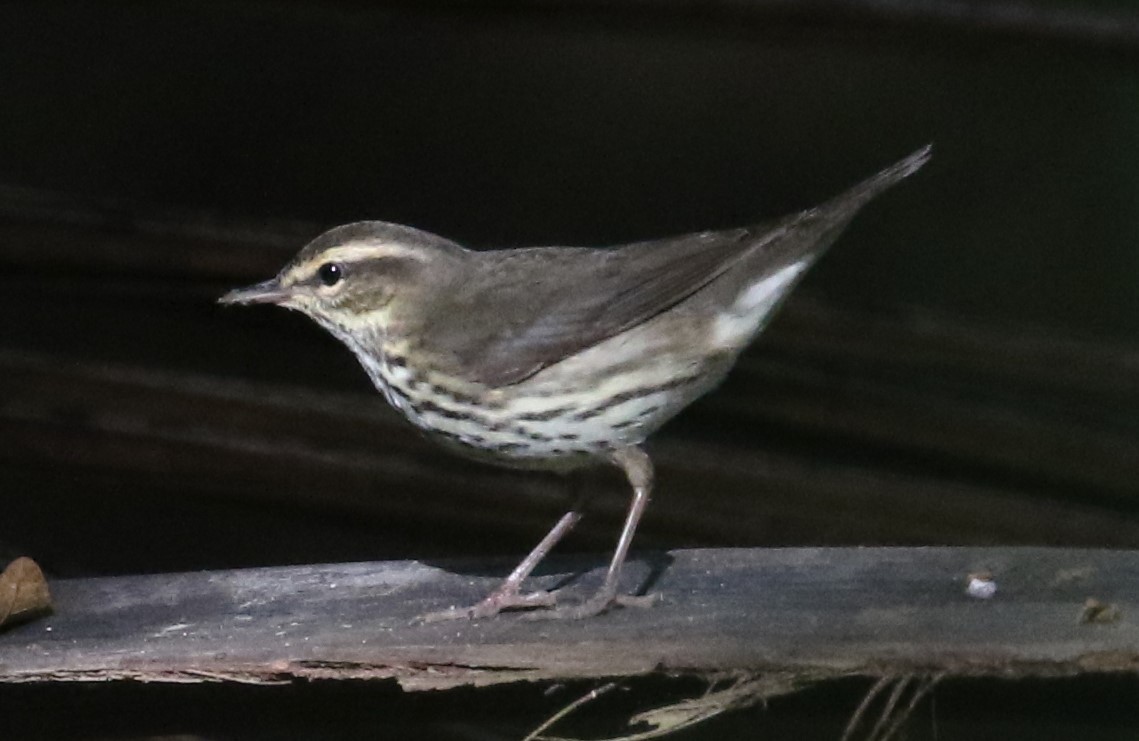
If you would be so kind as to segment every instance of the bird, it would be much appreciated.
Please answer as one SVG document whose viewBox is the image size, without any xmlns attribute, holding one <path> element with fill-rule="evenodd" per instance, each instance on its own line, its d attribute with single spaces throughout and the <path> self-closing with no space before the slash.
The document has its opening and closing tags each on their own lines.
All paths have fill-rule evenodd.
<svg viewBox="0 0 1139 741">
<path fill-rule="evenodd" d="M 507 467 L 565 472 L 587 466 L 614 465 L 622 470 L 633 492 L 629 508 L 601 587 L 589 597 L 567 605 L 555 592 L 522 590 L 526 577 L 582 517 L 583 502 L 575 503 L 495 590 L 474 605 L 428 614 L 427 619 L 485 618 L 516 609 L 557 618 L 587 618 L 620 606 L 646 604 L 652 597 L 619 594 L 620 572 L 652 490 L 654 469 L 643 443 L 661 426 L 724 379 L 743 350 L 760 334 L 791 291 L 866 203 L 920 169 L 932 155 L 928 145 L 818 206 L 754 226 L 700 232 L 609 247 L 537 247 L 473 250 L 421 229 L 379 221 L 361 221 L 336 227 L 313 239 L 271 279 L 224 294 L 222 304 L 272 304 L 303 313 L 348 347 L 390 405 L 427 436 L 459 455 Z"/>
</svg>

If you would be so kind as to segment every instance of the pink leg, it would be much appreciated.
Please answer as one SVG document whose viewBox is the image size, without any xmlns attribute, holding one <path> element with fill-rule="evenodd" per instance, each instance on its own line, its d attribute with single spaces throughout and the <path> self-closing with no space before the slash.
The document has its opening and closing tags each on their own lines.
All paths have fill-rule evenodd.
<svg viewBox="0 0 1139 741">
<path fill-rule="evenodd" d="M 548 553 L 581 519 L 581 501 L 573 509 L 565 513 L 546 535 L 500 585 L 484 599 L 473 606 L 430 613 L 421 618 L 426 622 L 432 622 L 463 618 L 473 619 L 493 616 L 504 610 L 552 606 L 556 600 L 554 593 L 545 591 L 525 593 L 521 592 L 521 585 Z"/>
<path fill-rule="evenodd" d="M 534 618 L 579 619 L 602 613 L 614 605 L 631 606 L 649 606 L 655 598 L 617 595 L 620 576 L 637 526 L 649 501 L 653 476 L 653 466 L 647 454 L 638 447 L 627 447 L 614 452 L 609 459 L 623 469 L 633 489 L 633 498 L 602 587 L 584 603 L 532 614 Z M 554 607 L 556 595 L 550 592 L 521 593 L 521 585 L 538 564 L 579 521 L 583 502 L 579 501 L 575 507 L 565 514 L 529 554 L 493 592 L 473 606 L 430 613 L 420 618 L 425 622 L 489 617 L 506 610 Z"/>
<path fill-rule="evenodd" d="M 633 489 L 633 496 L 627 516 L 602 586 L 594 595 L 581 604 L 564 607 L 545 613 L 534 614 L 535 618 L 559 619 L 563 618 L 578 619 L 600 614 L 615 605 L 630 606 L 649 606 L 655 601 L 653 596 L 638 597 L 617 595 L 622 567 L 626 558 L 637 526 L 648 504 L 653 480 L 653 467 L 650 459 L 644 451 L 635 446 L 616 451 L 610 459 L 623 469 Z"/>
</svg>

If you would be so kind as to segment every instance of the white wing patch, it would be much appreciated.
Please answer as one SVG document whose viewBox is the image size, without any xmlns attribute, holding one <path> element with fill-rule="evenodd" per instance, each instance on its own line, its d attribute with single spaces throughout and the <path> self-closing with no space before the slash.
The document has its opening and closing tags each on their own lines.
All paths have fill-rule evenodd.
<svg viewBox="0 0 1139 741">
<path fill-rule="evenodd" d="M 763 325 L 766 318 L 791 287 L 797 278 L 807 267 L 806 260 L 789 264 L 749 285 L 740 293 L 735 302 L 717 317 L 714 330 L 714 340 L 717 345 L 736 348 L 749 341 Z"/>
</svg>

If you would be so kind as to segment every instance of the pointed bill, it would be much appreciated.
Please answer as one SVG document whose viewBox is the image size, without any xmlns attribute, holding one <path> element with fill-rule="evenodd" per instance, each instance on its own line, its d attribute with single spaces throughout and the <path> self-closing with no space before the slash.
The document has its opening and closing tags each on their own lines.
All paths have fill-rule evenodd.
<svg viewBox="0 0 1139 741">
<path fill-rule="evenodd" d="M 243 305 L 264 303 L 273 304 L 278 304 L 290 297 L 291 293 L 288 289 L 282 288 L 278 280 L 275 278 L 247 287 L 232 290 L 218 299 L 218 303 Z"/>
</svg>

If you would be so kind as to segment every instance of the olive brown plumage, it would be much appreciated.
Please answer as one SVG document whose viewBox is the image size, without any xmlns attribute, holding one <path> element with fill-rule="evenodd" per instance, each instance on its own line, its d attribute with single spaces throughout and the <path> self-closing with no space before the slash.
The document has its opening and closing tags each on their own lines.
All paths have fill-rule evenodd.
<svg viewBox="0 0 1139 741">
<path fill-rule="evenodd" d="M 505 609 L 547 607 L 552 616 L 584 617 L 632 600 L 617 593 L 620 570 L 652 485 L 652 464 L 640 446 L 653 431 L 723 379 L 739 354 L 760 332 L 793 287 L 868 201 L 919 169 L 929 158 L 928 146 L 820 206 L 759 226 L 697 233 L 609 248 L 542 247 L 474 252 L 428 232 L 384 222 L 361 222 L 334 228 L 307 245 L 274 279 L 224 295 L 222 303 L 273 303 L 305 313 L 352 349 L 384 397 L 414 425 L 455 452 L 504 466 L 564 470 L 607 461 L 623 468 L 634 490 L 633 501 L 602 588 L 583 603 L 555 607 L 554 594 L 521 592 L 522 581 L 581 516 L 577 507 L 567 513 L 496 591 L 473 607 L 436 614 L 432 617 L 487 617 Z"/>
</svg>

